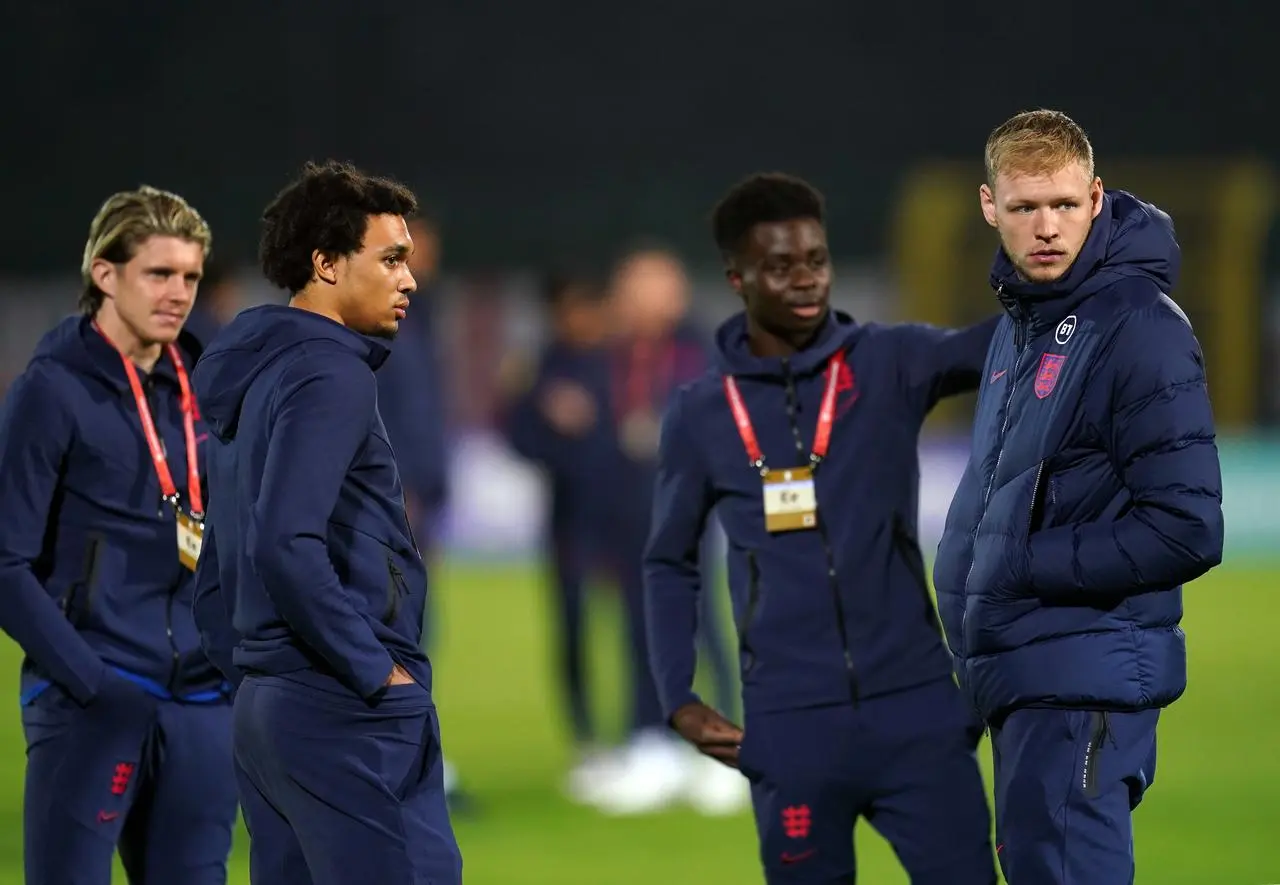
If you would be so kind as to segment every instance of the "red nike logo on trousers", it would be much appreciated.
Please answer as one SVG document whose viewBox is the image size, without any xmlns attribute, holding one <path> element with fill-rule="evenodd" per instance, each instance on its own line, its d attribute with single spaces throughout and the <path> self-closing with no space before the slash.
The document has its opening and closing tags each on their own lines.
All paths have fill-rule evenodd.
<svg viewBox="0 0 1280 885">
<path fill-rule="evenodd" d="M 816 849 L 812 849 L 795 854 L 784 852 L 781 856 L 781 862 L 785 865 L 798 863 L 807 859 L 816 853 Z"/>
</svg>

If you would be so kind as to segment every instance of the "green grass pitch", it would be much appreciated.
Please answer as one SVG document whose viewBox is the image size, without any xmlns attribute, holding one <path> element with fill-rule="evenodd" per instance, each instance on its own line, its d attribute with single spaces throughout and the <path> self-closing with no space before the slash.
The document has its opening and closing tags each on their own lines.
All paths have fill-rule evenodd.
<svg viewBox="0 0 1280 885">
<path fill-rule="evenodd" d="M 526 565 L 480 566 L 447 562 L 435 577 L 438 635 L 436 691 L 447 752 L 478 801 L 478 814 L 456 820 L 468 885 L 654 885 L 660 883 L 743 885 L 760 882 L 750 815 L 713 821 L 682 810 L 645 818 L 612 820 L 563 801 L 558 788 L 569 756 L 561 711 L 550 677 L 549 605 L 538 570 Z M 1280 880 L 1280 656 L 1271 642 L 1280 562 L 1224 566 L 1186 590 L 1186 625 L 1191 653 L 1189 693 L 1162 719 L 1156 784 L 1136 815 L 1138 885 L 1263 885 Z M 0 766 L 0 885 L 22 882 L 21 811 L 23 748 L 16 697 L 18 653 L 9 641 L 0 639 L 0 665 L 12 674 L 8 704 L 0 718 L 0 748 L 7 762 Z M 600 709 L 615 721 L 623 661 L 617 647 L 617 608 L 603 591 L 592 613 L 593 678 Z M 864 823 L 858 827 L 860 882 L 887 885 L 907 883 L 884 842 Z M 247 838 L 240 831 L 231 863 L 231 883 L 247 883 Z M 985 745 L 979 750 L 985 766 L 990 759 Z"/>
</svg>

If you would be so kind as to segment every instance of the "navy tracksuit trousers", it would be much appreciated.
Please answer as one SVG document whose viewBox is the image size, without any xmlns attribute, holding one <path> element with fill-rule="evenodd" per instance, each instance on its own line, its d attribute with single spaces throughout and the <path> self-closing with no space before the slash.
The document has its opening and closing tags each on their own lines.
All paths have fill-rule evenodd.
<svg viewBox="0 0 1280 885">
<path fill-rule="evenodd" d="M 986 796 L 975 752 L 978 735 L 954 681 L 945 679 L 914 689 L 857 703 L 763 713 L 747 712 L 739 765 L 750 781 L 762 860 L 768 884 L 799 883 L 806 885 L 848 885 L 857 881 L 853 835 L 856 822 L 862 816 L 890 843 L 914 885 L 995 885 L 996 877 Z"/>
<path fill-rule="evenodd" d="M 225 701 L 189 703 L 160 699 L 121 677 L 109 677 L 99 696 L 84 708 L 55 686 L 50 686 L 23 707 L 22 720 L 28 749 L 24 803 L 24 864 L 26 885 L 110 885 L 116 850 L 132 885 L 224 885 L 237 810 L 231 747 L 231 704 Z"/>
<path fill-rule="evenodd" d="M 443 762 L 438 719 L 430 694 L 418 685 L 390 686 L 377 701 L 370 704 L 331 679 L 308 672 L 283 677 L 248 676 L 236 695 L 234 714 L 235 757 L 242 806 L 250 837 L 251 883 L 263 885 L 460 885 L 462 861 L 448 815 L 443 784 Z"/>
<path fill-rule="evenodd" d="M 1077 710 L 1025 709 L 1016 711 L 991 730 L 995 779 L 996 832 L 1001 866 L 1009 885 L 1133 885 L 1135 872 L 1131 815 L 1155 777 L 1157 710 L 1123 713 Z"/>
</svg>

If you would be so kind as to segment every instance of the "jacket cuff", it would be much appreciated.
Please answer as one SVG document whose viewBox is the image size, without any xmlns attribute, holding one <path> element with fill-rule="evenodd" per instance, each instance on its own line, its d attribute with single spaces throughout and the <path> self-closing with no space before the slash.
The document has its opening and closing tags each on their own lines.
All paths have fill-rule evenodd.
<svg viewBox="0 0 1280 885">
<path fill-rule="evenodd" d="M 690 690 L 679 695 L 675 696 L 668 702 L 664 706 L 665 721 L 669 726 L 673 724 L 673 718 L 675 713 L 680 709 L 690 704 L 699 703 L 703 703 L 701 697 L 696 693 Z"/>
</svg>

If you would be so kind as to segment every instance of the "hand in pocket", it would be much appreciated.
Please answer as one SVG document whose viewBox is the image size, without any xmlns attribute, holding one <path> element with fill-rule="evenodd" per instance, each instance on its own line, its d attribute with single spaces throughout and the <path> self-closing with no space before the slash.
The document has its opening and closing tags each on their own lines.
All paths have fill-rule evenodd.
<svg viewBox="0 0 1280 885">
<path fill-rule="evenodd" d="M 409 685 L 414 684 L 415 680 L 399 663 L 393 665 L 393 668 L 383 686 L 388 686 Z"/>
</svg>

